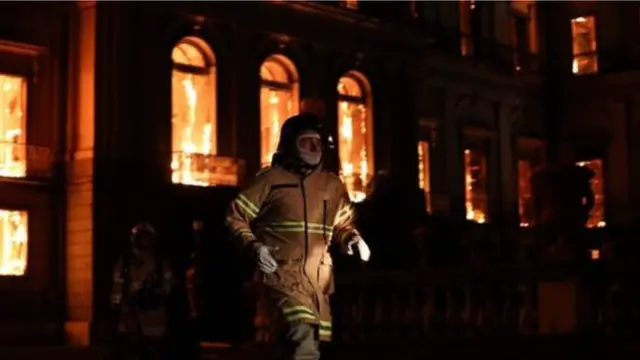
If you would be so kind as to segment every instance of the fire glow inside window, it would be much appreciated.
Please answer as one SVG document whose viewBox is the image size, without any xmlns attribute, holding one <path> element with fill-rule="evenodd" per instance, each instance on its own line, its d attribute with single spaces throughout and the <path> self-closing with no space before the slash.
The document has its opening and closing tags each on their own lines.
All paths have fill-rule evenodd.
<svg viewBox="0 0 640 360">
<path fill-rule="evenodd" d="M 0 209 L 0 276 L 21 276 L 25 274 L 27 265 L 28 225 L 28 215 L 26 211 Z"/>
<path fill-rule="evenodd" d="M 517 164 L 518 176 L 518 198 L 520 225 L 522 227 L 531 227 L 534 208 L 533 208 L 531 184 L 532 166 L 530 161 L 524 160 L 519 160 Z"/>
<path fill-rule="evenodd" d="M 465 177 L 465 196 L 466 218 L 471 221 L 479 223 L 484 223 L 488 221 L 487 190 L 486 167 L 486 158 L 484 153 L 478 150 L 472 149 L 467 149 L 464 151 Z"/>
<path fill-rule="evenodd" d="M 359 5 L 358 2 L 358 0 L 345 0 L 343 3 L 346 8 L 350 9 L 357 10 Z"/>
<path fill-rule="evenodd" d="M 298 89 L 297 72 L 292 62 L 280 55 L 275 55 L 268 58 L 262 65 L 260 69 L 261 83 L 260 97 L 261 113 L 261 151 L 260 156 L 262 168 L 271 165 L 272 156 L 276 152 L 280 134 L 281 126 L 288 117 L 298 113 L 299 109 L 299 98 Z"/>
<path fill-rule="evenodd" d="M 475 0 L 460 0 L 459 3 L 459 14 L 460 36 L 461 56 L 469 56 L 473 54 L 473 44 L 471 40 L 472 30 L 472 21 L 473 13 L 476 7 Z"/>
<path fill-rule="evenodd" d="M 26 132 L 27 80 L 23 77 L 4 74 L 0 74 L 0 176 L 17 178 L 26 176 L 27 161 Z"/>
<path fill-rule="evenodd" d="M 604 181 L 603 177 L 602 160 L 596 159 L 587 161 L 582 161 L 576 164 L 579 166 L 588 168 L 594 172 L 594 176 L 591 180 L 591 184 L 594 195 L 594 206 L 590 214 L 589 220 L 587 221 L 586 228 L 605 227 L 606 225 L 604 214 L 605 195 L 604 192 Z"/>
<path fill-rule="evenodd" d="M 216 185 L 215 173 L 209 163 L 212 162 L 217 150 L 215 67 L 213 53 L 202 40 L 190 37 L 184 39 L 173 48 L 172 55 L 173 66 L 172 77 L 172 182 L 186 185 L 205 186 Z"/>
<path fill-rule="evenodd" d="M 419 187 L 424 191 L 427 210 L 431 214 L 430 191 L 430 149 L 429 142 L 425 141 L 418 141 L 418 165 Z"/>
<path fill-rule="evenodd" d="M 598 63 L 595 16 L 589 16 L 587 17 L 578 17 L 571 20 L 572 38 L 572 49 L 573 53 L 572 72 L 576 75 L 598 73 Z"/>
<path fill-rule="evenodd" d="M 348 190 L 352 201 L 357 202 L 363 201 L 366 195 L 365 188 L 370 179 L 373 172 L 373 151 L 371 97 L 368 83 L 364 77 L 358 73 L 350 72 L 339 80 L 337 89 L 338 93 L 338 127 L 340 168 L 340 175 Z"/>
</svg>

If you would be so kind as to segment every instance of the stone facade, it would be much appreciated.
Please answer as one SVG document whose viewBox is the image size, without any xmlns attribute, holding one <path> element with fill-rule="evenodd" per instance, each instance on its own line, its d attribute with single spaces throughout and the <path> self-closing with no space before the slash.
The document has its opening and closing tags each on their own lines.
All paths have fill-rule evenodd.
<svg viewBox="0 0 640 360">
<path fill-rule="evenodd" d="M 313 98 L 334 135 L 337 130 L 337 81 L 345 72 L 357 70 L 369 79 L 373 95 L 375 170 L 389 170 L 403 187 L 417 187 L 417 140 L 429 140 L 431 151 L 431 198 L 434 213 L 464 218 L 465 209 L 463 150 L 468 146 L 481 146 L 487 153 L 489 218 L 518 224 L 517 160 L 546 147 L 547 138 L 559 143 L 566 139 L 582 151 L 602 154 L 606 164 L 607 211 L 612 222 L 625 223 L 639 215 L 640 192 L 632 188 L 640 173 L 629 165 L 638 156 L 633 139 L 640 111 L 636 72 L 616 72 L 616 50 L 625 46 L 621 32 L 611 27 L 633 4 L 594 3 L 595 9 L 577 9 L 575 5 L 542 4 L 536 16 L 540 24 L 539 62 L 514 70 L 508 10 L 488 2 L 482 9 L 492 26 L 482 26 L 476 45 L 476 56 L 460 56 L 458 2 L 416 2 L 414 11 L 408 3 L 363 3 L 358 12 L 328 3 L 267 1 L 237 4 L 220 2 L 125 3 L 85 2 L 0 5 L 0 71 L 27 75 L 30 80 L 28 128 L 30 145 L 49 148 L 56 165 L 51 176 L 35 181 L 0 182 L 0 205 L 23 207 L 31 211 L 29 275 L 23 278 L 0 278 L 2 312 L 14 314 L 16 322 L 35 319 L 41 332 L 56 335 L 63 323 L 70 342 L 87 343 L 106 321 L 111 265 L 132 224 L 143 219 L 154 222 L 173 247 L 180 247 L 180 236 L 188 236 L 189 225 L 194 216 L 217 217 L 233 190 L 225 188 L 190 188 L 171 184 L 171 50 L 183 37 L 194 36 L 206 41 L 215 54 L 217 81 L 218 155 L 243 160 L 246 175 L 259 170 L 260 106 L 258 68 L 272 54 L 284 54 L 295 64 L 300 80 L 300 99 Z M 570 74 L 570 36 L 566 18 L 587 11 L 602 13 L 602 67 L 611 71 L 603 76 L 575 77 Z M 630 39 L 629 54 L 637 54 L 637 39 Z M 538 70 L 548 71 L 544 78 Z"/>
</svg>

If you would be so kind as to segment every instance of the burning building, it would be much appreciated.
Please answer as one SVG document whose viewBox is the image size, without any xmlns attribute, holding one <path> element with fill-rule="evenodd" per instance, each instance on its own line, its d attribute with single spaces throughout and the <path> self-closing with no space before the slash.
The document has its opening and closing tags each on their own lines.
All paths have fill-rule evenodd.
<svg viewBox="0 0 640 360">
<path fill-rule="evenodd" d="M 202 2 L 135 3 L 82 1 L 57 3 L 9 3 L 0 5 L 0 188 L 0 311 L 4 319 L 0 339 L 15 340 L 38 337 L 48 341 L 60 341 L 65 333 L 70 342 L 87 343 L 108 324 L 109 269 L 132 224 L 143 219 L 155 223 L 171 249 L 181 249 L 185 232 L 194 216 L 213 219 L 225 208 L 234 188 L 271 161 L 283 121 L 306 105 L 322 115 L 338 146 L 336 158 L 328 163 L 343 178 L 353 201 L 361 201 L 374 173 L 389 170 L 398 186 L 424 190 L 428 211 L 485 224 L 501 217 L 529 227 L 531 202 L 529 174 L 545 162 L 550 131 L 571 134 L 582 125 L 558 120 L 566 114 L 582 114 L 584 85 L 599 87 L 595 74 L 611 65 L 611 57 L 598 56 L 594 17 L 578 11 L 569 25 L 547 5 L 531 1 L 497 2 L 314 2 L 264 1 L 252 3 Z M 619 217 L 633 172 L 617 154 L 627 154 L 626 130 L 607 123 L 610 152 L 585 151 L 577 161 L 594 169 L 597 208 L 589 225 L 604 226 L 605 190 L 613 191 L 612 209 L 606 216 Z M 548 96 L 543 69 L 555 74 L 557 90 L 572 85 L 573 105 L 560 106 L 560 96 Z M 608 103 L 587 114 L 609 114 L 623 120 L 634 102 Z M 544 37 L 555 26 L 566 30 L 566 41 Z M 548 58 L 555 53 L 566 55 L 567 65 Z"/>
</svg>

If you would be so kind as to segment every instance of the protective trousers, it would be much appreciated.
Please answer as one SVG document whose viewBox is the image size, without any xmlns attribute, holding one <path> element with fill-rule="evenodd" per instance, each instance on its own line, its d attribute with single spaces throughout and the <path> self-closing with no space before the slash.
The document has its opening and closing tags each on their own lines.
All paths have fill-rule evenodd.
<svg viewBox="0 0 640 360">
<path fill-rule="evenodd" d="M 319 345 L 316 334 L 316 329 L 314 325 L 304 324 L 298 324 L 292 326 L 284 332 L 284 336 L 281 356 L 279 360 L 316 360 L 320 359 Z"/>
</svg>

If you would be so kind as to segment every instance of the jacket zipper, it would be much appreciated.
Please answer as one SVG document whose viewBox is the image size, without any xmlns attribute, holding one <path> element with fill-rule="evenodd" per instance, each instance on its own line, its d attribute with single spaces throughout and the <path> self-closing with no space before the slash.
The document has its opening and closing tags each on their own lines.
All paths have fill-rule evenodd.
<svg viewBox="0 0 640 360">
<path fill-rule="evenodd" d="M 319 306 L 319 301 L 315 287 L 306 272 L 306 268 L 308 256 L 309 241 L 308 234 L 307 204 L 306 198 L 306 194 L 304 184 L 305 176 L 300 181 L 303 203 L 303 209 L 304 231 L 304 236 L 305 240 L 304 249 L 304 254 L 302 268 L 302 272 L 304 276 L 308 281 L 314 291 L 314 299 L 316 308 L 320 311 Z"/>
</svg>

